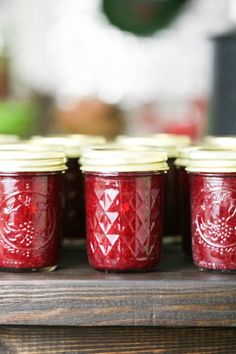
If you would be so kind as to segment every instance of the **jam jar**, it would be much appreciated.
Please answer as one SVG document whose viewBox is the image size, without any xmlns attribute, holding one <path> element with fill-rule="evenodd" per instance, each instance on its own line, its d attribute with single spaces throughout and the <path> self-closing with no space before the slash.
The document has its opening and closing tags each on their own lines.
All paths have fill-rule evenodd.
<svg viewBox="0 0 236 354">
<path fill-rule="evenodd" d="M 189 145 L 191 141 L 189 137 L 184 135 L 162 134 L 156 134 L 152 135 L 140 137 L 122 136 L 117 137 L 117 142 L 129 145 L 144 145 L 163 148 L 167 152 L 169 169 L 166 180 L 166 185 L 164 199 L 164 231 L 163 229 L 164 236 L 174 236 L 179 235 L 180 231 L 179 201 L 178 182 L 178 176 L 175 164 L 174 163 L 177 156 L 177 149 L 183 146 Z"/>
<path fill-rule="evenodd" d="M 55 135 L 44 137 L 40 137 L 36 136 L 32 138 L 33 142 L 44 144 L 60 145 L 64 146 L 67 159 L 67 170 L 64 176 L 63 199 L 63 204 L 62 233 L 64 242 L 71 244 L 85 242 L 86 233 L 85 220 L 84 183 L 82 173 L 78 164 L 78 160 L 80 156 L 82 148 L 88 145 L 96 144 L 96 145 L 105 143 L 105 138 L 98 136 L 94 136 L 75 134 L 62 135 Z"/>
<path fill-rule="evenodd" d="M 66 160 L 64 152 L 61 150 L 51 152 L 45 148 L 33 148 L 29 145 L 21 145 L 0 145 L 0 269 L 12 271 L 52 271 L 57 267 L 59 258 L 61 221 L 62 197 L 62 178 Z"/>
<path fill-rule="evenodd" d="M 180 210 L 180 230 L 182 238 L 182 242 L 183 250 L 184 254 L 187 259 L 192 259 L 192 250 L 191 227 L 191 216 L 190 193 L 190 188 L 189 175 L 186 170 L 188 163 L 189 153 L 201 147 L 198 146 L 189 146 L 178 149 L 178 153 L 177 158 L 175 162 L 177 168 L 178 178 L 179 204 Z"/>
<path fill-rule="evenodd" d="M 236 268 L 236 151 L 224 149 L 224 150 L 217 149 L 208 150 L 203 148 L 189 153 L 189 160 L 187 168 L 190 178 L 191 209 L 192 227 L 192 243 L 193 259 L 196 266 L 202 270 L 207 270 L 223 272 L 235 272 Z"/>
<path fill-rule="evenodd" d="M 113 148 L 104 148 L 85 149 L 80 160 L 85 179 L 86 216 L 87 220 L 87 250 L 89 262 L 95 269 L 114 272 L 143 271 L 153 270 L 158 266 L 161 254 L 162 236 L 162 218 L 165 174 L 168 169 L 166 151 L 155 151 L 150 148 L 138 148 L 130 150 L 121 147 Z"/>
</svg>

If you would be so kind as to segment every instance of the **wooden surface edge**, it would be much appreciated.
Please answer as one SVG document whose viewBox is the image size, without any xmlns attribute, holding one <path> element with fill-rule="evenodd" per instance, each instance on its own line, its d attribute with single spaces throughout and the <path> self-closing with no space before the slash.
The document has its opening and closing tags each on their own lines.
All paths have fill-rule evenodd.
<svg viewBox="0 0 236 354">
<path fill-rule="evenodd" d="M 236 352 L 236 330 L 229 328 L 161 328 L 139 327 L 135 328 L 127 327 L 102 327 L 98 328 L 76 327 L 9 327 L 0 327 L 0 352 L 6 354 L 38 354 L 45 353 L 50 354 L 79 353 L 90 354 L 97 353 L 101 354 L 105 353 L 114 354 L 120 353 L 127 354 L 135 353 L 136 354 L 164 353 L 181 354 L 208 353 L 231 354 Z"/>
<path fill-rule="evenodd" d="M 57 282 L 53 283 L 43 281 L 39 283 L 2 283 L 0 289 L 0 325 L 36 325 L 81 326 L 108 326 L 112 325 L 121 326 L 179 326 L 183 327 L 196 326 L 227 326 L 232 327 L 236 326 L 236 286 L 231 284 L 217 284 L 211 283 L 207 288 L 205 283 L 171 282 L 165 285 L 152 281 L 144 283 L 131 282 L 99 282 L 79 281 L 71 282 Z"/>
</svg>

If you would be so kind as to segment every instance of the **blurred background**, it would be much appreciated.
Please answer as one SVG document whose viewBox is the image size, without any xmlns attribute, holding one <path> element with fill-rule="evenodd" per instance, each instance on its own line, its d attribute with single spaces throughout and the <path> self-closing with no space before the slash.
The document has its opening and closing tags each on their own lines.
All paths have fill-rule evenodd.
<svg viewBox="0 0 236 354">
<path fill-rule="evenodd" d="M 0 133 L 18 134 L 25 138 L 33 134 L 60 133 L 79 133 L 104 135 L 110 139 L 121 133 L 138 134 L 160 132 L 187 134 L 196 140 L 207 133 L 224 134 L 236 134 L 236 0 L 55 0 L 0 0 Z"/>
</svg>

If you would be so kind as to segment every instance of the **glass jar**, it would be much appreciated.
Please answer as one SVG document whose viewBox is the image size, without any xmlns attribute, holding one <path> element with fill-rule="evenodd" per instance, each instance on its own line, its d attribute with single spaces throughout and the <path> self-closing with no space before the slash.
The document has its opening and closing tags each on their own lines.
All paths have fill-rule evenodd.
<svg viewBox="0 0 236 354">
<path fill-rule="evenodd" d="M 124 272 L 131 271 L 148 271 L 154 269 L 158 266 L 161 254 L 162 236 L 162 216 L 164 188 L 164 178 L 168 167 L 166 162 L 167 156 L 165 152 L 154 151 L 149 148 L 137 148 L 130 151 L 123 148 L 97 148 L 84 151 L 81 160 L 82 168 L 85 178 L 86 213 L 87 219 L 87 249 L 89 261 L 92 267 L 99 270 Z"/>
<path fill-rule="evenodd" d="M 186 146 L 190 144 L 191 141 L 189 137 L 183 135 L 163 134 L 156 134 L 147 136 L 140 137 L 120 136 L 116 139 L 119 143 L 129 145 L 137 145 L 135 146 L 143 145 L 162 148 L 167 152 L 169 169 L 166 179 L 166 185 L 164 199 L 164 236 L 174 236 L 179 235 L 180 231 L 179 203 L 178 176 L 175 164 L 175 160 L 177 156 L 177 149 L 182 146 Z"/>
<path fill-rule="evenodd" d="M 105 143 L 105 138 L 98 136 L 92 136 L 75 134 L 65 135 L 54 135 L 46 137 L 40 137 L 36 136 L 31 139 L 36 143 L 60 145 L 64 147 L 67 159 L 67 170 L 64 176 L 63 199 L 63 216 L 62 229 L 63 239 L 71 243 L 75 242 L 76 243 L 80 240 L 85 240 L 86 232 L 84 190 L 83 176 L 78 162 L 81 152 L 81 148 L 92 144 L 101 144 Z"/>
<path fill-rule="evenodd" d="M 65 169 L 65 155 L 63 151 L 55 151 L 51 152 L 45 149 L 32 149 L 31 145 L 19 145 L 0 146 L 0 269 L 14 271 L 52 271 L 57 267 L 59 258 L 62 201 L 61 197 L 62 185 L 62 174 Z"/>
<path fill-rule="evenodd" d="M 236 268 L 236 151 L 230 150 L 212 150 L 200 149 L 202 150 L 192 151 L 189 155 L 189 161 L 187 169 L 190 175 L 191 203 L 192 225 L 192 241 L 193 259 L 196 266 L 202 270 L 207 270 L 223 272 L 235 272 Z"/>
<path fill-rule="evenodd" d="M 182 238 L 182 242 L 183 250 L 184 254 L 187 259 L 192 259 L 192 250 L 191 227 L 191 215 L 190 194 L 190 190 L 189 175 L 186 170 L 187 164 L 188 166 L 189 153 L 201 147 L 197 146 L 189 146 L 178 149 L 178 154 L 176 159 L 175 164 L 177 168 L 178 178 L 178 183 L 180 215 L 180 230 Z"/>
</svg>

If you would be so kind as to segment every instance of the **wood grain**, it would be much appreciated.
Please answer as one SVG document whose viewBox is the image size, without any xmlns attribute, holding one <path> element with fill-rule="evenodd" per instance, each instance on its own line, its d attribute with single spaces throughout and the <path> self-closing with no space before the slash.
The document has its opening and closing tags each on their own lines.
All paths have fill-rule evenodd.
<svg viewBox="0 0 236 354">
<path fill-rule="evenodd" d="M 62 327 L 44 327 L 40 328 L 27 327 L 0 328 L 0 354 L 45 354 L 76 353 L 91 354 L 96 353 L 103 354 L 111 353 L 109 354 L 122 353 L 127 354 L 134 353 L 138 354 L 163 353 L 174 354 L 178 353 L 183 354 L 210 353 L 227 354 L 232 354 L 236 352 L 236 330 L 232 329 L 227 329 L 207 328 L 203 329 L 197 328 L 191 329 L 177 328 L 179 329 L 167 328 L 159 328 L 139 327 L 135 328 L 119 327 L 107 328 L 109 327 L 90 328 Z"/>
<path fill-rule="evenodd" d="M 65 252 L 65 257 L 59 270 L 53 273 L 25 274 L 0 273 L 0 325 L 45 325 L 68 326 L 175 326 L 183 327 L 194 326 L 236 326 L 236 274 L 221 274 L 201 273 L 189 263 L 184 261 L 179 249 L 170 248 L 165 251 L 165 256 L 160 267 L 159 271 L 142 274 L 106 274 L 94 270 L 89 267 L 83 254 L 77 250 Z"/>
</svg>

